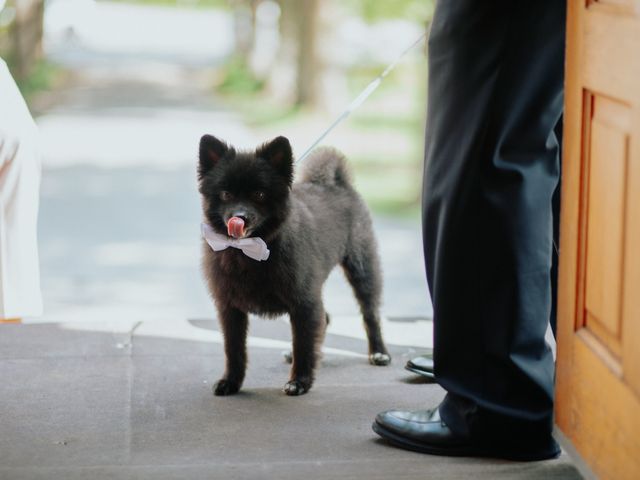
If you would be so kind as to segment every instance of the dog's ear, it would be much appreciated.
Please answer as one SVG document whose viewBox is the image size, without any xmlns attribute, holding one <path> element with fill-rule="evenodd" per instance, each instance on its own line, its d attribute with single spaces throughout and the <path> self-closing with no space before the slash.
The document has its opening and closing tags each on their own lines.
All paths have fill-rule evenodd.
<svg viewBox="0 0 640 480">
<path fill-rule="evenodd" d="M 264 144 L 256 150 L 256 155 L 270 163 L 278 172 L 286 178 L 289 184 L 291 184 L 293 179 L 293 155 L 291 146 L 289 140 L 283 136 L 279 136 L 271 141 Z"/>
<path fill-rule="evenodd" d="M 228 145 L 224 142 L 211 135 L 203 135 L 200 141 L 199 150 L 199 163 L 198 174 L 200 179 L 213 167 L 217 164 L 220 160 L 230 149 Z"/>
</svg>

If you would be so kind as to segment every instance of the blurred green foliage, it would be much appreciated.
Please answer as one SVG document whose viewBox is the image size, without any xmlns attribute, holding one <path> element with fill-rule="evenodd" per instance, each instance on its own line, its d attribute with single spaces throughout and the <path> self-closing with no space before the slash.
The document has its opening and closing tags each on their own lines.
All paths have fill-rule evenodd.
<svg viewBox="0 0 640 480">
<path fill-rule="evenodd" d="M 216 87 L 217 91 L 223 94 L 236 95 L 245 95 L 255 93 L 261 91 L 264 86 L 264 81 L 256 78 L 252 71 L 247 65 L 245 60 L 238 56 L 229 59 L 221 71 L 221 79 Z"/>
<path fill-rule="evenodd" d="M 187 8 L 230 8 L 230 4 L 228 0 L 107 0 L 114 2 L 145 5 Z"/>
<path fill-rule="evenodd" d="M 369 22 L 387 19 L 395 19 L 400 18 L 414 20 L 421 23 L 430 19 L 435 5 L 435 0 L 344 0 L 340 3 L 354 14 L 363 18 Z M 221 8 L 228 9 L 233 8 L 233 3 L 237 3 L 242 0 L 123 0 L 107 0 L 124 3 L 184 7 L 207 8 Z"/>
<path fill-rule="evenodd" d="M 50 90 L 60 76 L 62 69 L 54 64 L 45 60 L 39 60 L 34 65 L 29 75 L 25 78 L 16 80 L 18 87 L 28 104 L 34 95 L 44 90 Z"/>
<path fill-rule="evenodd" d="M 379 214 L 386 214 L 398 217 L 415 218 L 419 216 L 420 210 L 420 198 L 421 170 L 417 168 L 407 168 L 403 169 L 389 168 L 389 162 L 387 158 L 387 163 L 376 169 L 370 169 L 354 166 L 354 179 L 356 190 L 362 195 L 370 209 Z M 357 163 L 357 157 L 350 157 L 351 162 Z"/>
<path fill-rule="evenodd" d="M 421 23 L 430 19 L 434 10 L 435 0 L 343 0 L 341 4 L 351 10 L 354 14 L 359 16 L 370 22 L 386 19 L 395 19 L 400 18 L 414 20 Z"/>
</svg>

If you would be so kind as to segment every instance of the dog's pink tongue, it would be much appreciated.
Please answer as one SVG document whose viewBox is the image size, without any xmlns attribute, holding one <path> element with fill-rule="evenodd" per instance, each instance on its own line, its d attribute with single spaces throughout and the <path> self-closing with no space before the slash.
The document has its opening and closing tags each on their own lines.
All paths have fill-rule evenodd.
<svg viewBox="0 0 640 480">
<path fill-rule="evenodd" d="M 231 217 L 227 223 L 228 235 L 235 238 L 242 238 L 244 235 L 244 227 L 245 223 L 243 219 L 239 217 Z"/>
</svg>

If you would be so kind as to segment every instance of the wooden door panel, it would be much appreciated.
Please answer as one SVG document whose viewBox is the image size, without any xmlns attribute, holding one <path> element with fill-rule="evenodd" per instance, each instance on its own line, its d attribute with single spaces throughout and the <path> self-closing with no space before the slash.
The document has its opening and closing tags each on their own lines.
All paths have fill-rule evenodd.
<svg viewBox="0 0 640 480">
<path fill-rule="evenodd" d="M 611 370 L 606 362 L 593 362 L 594 352 L 598 353 L 599 342 L 584 328 L 576 336 L 576 340 L 572 353 L 572 368 L 570 374 L 580 381 L 567 382 L 572 391 L 557 398 L 564 404 L 558 406 L 556 421 L 563 432 L 571 441 L 584 460 L 602 480 L 637 480 L 640 476 L 640 462 L 638 458 L 639 445 L 640 418 L 637 414 L 638 404 L 638 397 L 628 389 Z"/>
<path fill-rule="evenodd" d="M 640 11 L 640 2 L 637 0 L 587 0 L 587 5 L 591 7 L 595 6 L 598 8 L 608 9 L 609 12 L 615 13 L 634 14 Z"/>
<path fill-rule="evenodd" d="M 584 159 L 588 164 L 588 175 L 584 176 L 588 192 L 584 208 L 586 215 L 586 235 L 585 256 L 586 278 L 583 326 L 587 327 L 618 358 L 622 356 L 621 336 L 622 304 L 623 300 L 622 290 L 624 267 L 626 188 L 630 127 L 630 108 L 624 104 L 605 97 L 588 93 L 584 96 L 589 105 L 585 110 L 591 114 L 586 118 L 583 130 L 588 146 Z"/>
<path fill-rule="evenodd" d="M 633 52 L 640 52 L 640 39 L 637 34 L 638 24 L 637 14 L 631 17 L 620 12 L 612 13 L 609 5 L 605 5 L 598 2 L 583 10 L 580 16 L 580 45 L 576 47 L 583 51 L 575 54 L 588 56 L 588 60 L 580 66 L 581 85 L 593 92 L 605 93 L 613 98 L 625 99 L 630 91 L 637 89 L 640 76 L 640 63 L 629 58 Z M 574 4 L 581 9 L 579 0 L 568 0 L 569 10 Z"/>
<path fill-rule="evenodd" d="M 556 423 L 586 462 L 602 479 L 640 479 L 640 0 L 568 0 L 566 77 L 565 84 L 565 134 L 564 138 L 558 319 L 558 352 L 556 398 Z"/>
<path fill-rule="evenodd" d="M 626 238 L 624 288 L 625 301 L 623 307 L 622 315 L 625 320 L 624 331 L 623 357 L 625 361 L 624 370 L 624 380 L 633 390 L 636 396 L 640 397 L 640 257 L 639 253 L 640 249 L 640 142 L 636 133 L 635 140 L 630 149 L 630 161 L 628 166 L 627 183 Z M 636 109 L 633 125 L 635 133 L 640 131 L 640 108 Z M 635 433 L 640 438 L 640 429 Z"/>
</svg>

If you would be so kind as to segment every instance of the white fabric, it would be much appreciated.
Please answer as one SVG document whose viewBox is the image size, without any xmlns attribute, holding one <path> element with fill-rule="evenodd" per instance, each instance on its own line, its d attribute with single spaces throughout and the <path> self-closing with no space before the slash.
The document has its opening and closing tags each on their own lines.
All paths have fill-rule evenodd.
<svg viewBox="0 0 640 480">
<path fill-rule="evenodd" d="M 42 315 L 42 303 L 37 243 L 37 220 L 41 171 L 40 156 L 37 127 L 4 61 L 0 58 L 0 319 Z"/>
<path fill-rule="evenodd" d="M 258 237 L 252 237 L 239 239 L 235 239 L 215 232 L 209 224 L 201 223 L 203 237 L 214 251 L 221 251 L 230 247 L 242 250 L 245 255 L 257 261 L 263 261 L 269 258 L 270 252 L 264 240 Z"/>
</svg>

